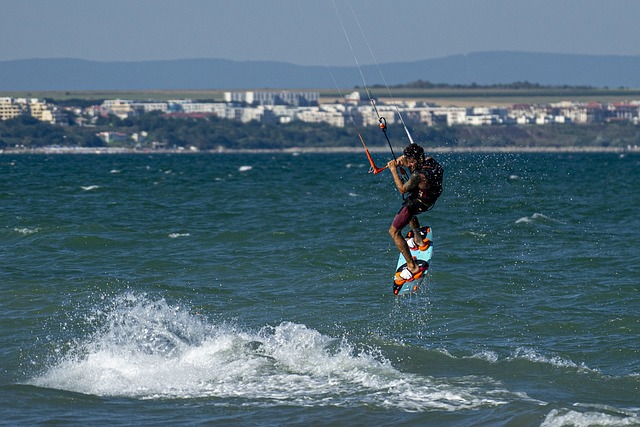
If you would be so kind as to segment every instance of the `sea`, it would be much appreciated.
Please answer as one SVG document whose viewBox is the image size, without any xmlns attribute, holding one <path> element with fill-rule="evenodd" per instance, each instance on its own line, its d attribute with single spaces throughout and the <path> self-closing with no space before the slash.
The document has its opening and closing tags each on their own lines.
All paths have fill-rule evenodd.
<svg viewBox="0 0 640 427">
<path fill-rule="evenodd" d="M 432 226 L 434 251 L 431 265 L 418 294 L 400 298 L 392 295 L 392 280 L 398 253 L 387 231 L 402 202 L 388 171 L 371 175 L 364 151 L 334 153 L 0 154 L 0 425 L 63 425 L 404 426 L 640 426 L 640 153 L 432 153 L 445 168 L 445 190 L 434 209 L 420 216 L 421 224 Z M 373 160 L 384 165 L 392 154 L 376 152 Z"/>
</svg>

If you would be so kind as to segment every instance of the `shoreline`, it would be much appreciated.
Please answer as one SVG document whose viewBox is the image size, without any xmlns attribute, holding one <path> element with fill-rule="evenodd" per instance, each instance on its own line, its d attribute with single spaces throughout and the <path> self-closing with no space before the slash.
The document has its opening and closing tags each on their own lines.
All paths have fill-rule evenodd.
<svg viewBox="0 0 640 427">
<path fill-rule="evenodd" d="M 364 151 L 362 147 L 295 147 L 279 149 L 227 149 L 205 150 L 170 149 L 142 149 L 115 147 L 44 147 L 40 148 L 13 148 L 0 150 L 0 155 L 17 154 L 103 154 L 107 155 L 114 154 L 248 154 L 322 154 L 345 153 L 360 153 Z M 631 153 L 640 152 L 640 146 L 614 147 L 580 146 L 558 147 L 478 147 L 427 147 L 426 150 L 431 153 L 441 154 L 450 153 Z M 367 147 L 371 153 L 386 153 L 389 149 L 385 147 Z"/>
</svg>

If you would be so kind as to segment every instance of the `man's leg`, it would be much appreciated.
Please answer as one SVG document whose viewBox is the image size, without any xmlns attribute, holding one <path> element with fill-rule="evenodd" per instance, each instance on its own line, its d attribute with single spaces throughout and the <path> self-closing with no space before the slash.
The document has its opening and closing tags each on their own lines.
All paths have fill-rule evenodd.
<svg viewBox="0 0 640 427">
<path fill-rule="evenodd" d="M 409 224 L 413 232 L 413 238 L 416 245 L 421 246 L 424 244 L 422 236 L 420 234 L 420 226 L 418 218 L 415 216 L 411 218 L 411 220 Z"/>
<path fill-rule="evenodd" d="M 407 206 L 403 206 L 399 212 L 396 215 L 389 230 L 389 233 L 393 239 L 398 249 L 403 256 L 407 263 L 407 267 L 412 274 L 417 274 L 420 270 L 419 266 L 412 256 L 411 257 L 410 249 L 405 239 L 402 234 L 402 229 L 411 222 L 412 216 Z"/>
<path fill-rule="evenodd" d="M 398 249 L 405 259 L 407 263 L 407 267 L 413 274 L 417 273 L 421 270 L 418 265 L 411 255 L 409 247 L 406 241 L 402 235 L 402 229 L 399 229 L 392 225 L 389 230 L 389 233 L 393 239 Z"/>
</svg>

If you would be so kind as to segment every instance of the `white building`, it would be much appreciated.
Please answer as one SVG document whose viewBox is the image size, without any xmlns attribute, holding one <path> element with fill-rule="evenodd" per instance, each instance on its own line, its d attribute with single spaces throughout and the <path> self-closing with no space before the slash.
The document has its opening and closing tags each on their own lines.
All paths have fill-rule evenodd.
<svg viewBox="0 0 640 427">
<path fill-rule="evenodd" d="M 250 105 L 254 104 L 261 105 L 282 105 L 301 106 L 318 105 L 320 97 L 319 92 L 305 91 L 301 92 L 289 91 L 246 91 L 244 92 L 224 92 L 224 99 L 226 103 L 245 103 Z"/>
<path fill-rule="evenodd" d="M 105 100 L 101 105 L 102 110 L 107 113 L 115 115 L 121 119 L 125 119 L 132 115 L 134 111 L 132 105 L 134 101 L 130 100 L 112 99 L 114 100 Z"/>
<path fill-rule="evenodd" d="M 220 106 L 222 109 L 226 108 L 226 104 L 212 103 L 184 103 L 180 105 L 183 112 L 188 114 L 199 113 L 214 113 L 221 112 Z"/>
<path fill-rule="evenodd" d="M 130 105 L 133 110 L 140 111 L 146 113 L 154 111 L 159 111 L 165 113 L 168 111 L 168 103 L 164 102 L 135 102 Z"/>
<path fill-rule="evenodd" d="M 467 116 L 465 108 L 455 108 L 451 107 L 447 109 L 447 124 L 450 126 L 465 124 Z"/>
<path fill-rule="evenodd" d="M 298 112 L 295 117 L 299 120 L 308 123 L 326 123 L 332 126 L 339 127 L 344 127 L 345 123 L 345 118 L 342 112 L 334 111 L 324 111 L 317 107 L 307 107 L 298 109 Z"/>
<path fill-rule="evenodd" d="M 19 116 L 22 112 L 21 108 L 16 104 L 14 103 L 12 98 L 8 97 L 0 97 L 0 120 L 8 120 Z"/>
</svg>

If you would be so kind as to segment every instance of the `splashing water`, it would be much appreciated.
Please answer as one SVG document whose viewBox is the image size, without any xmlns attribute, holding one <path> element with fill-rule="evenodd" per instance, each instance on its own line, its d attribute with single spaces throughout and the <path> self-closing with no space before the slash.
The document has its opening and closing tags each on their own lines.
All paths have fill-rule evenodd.
<svg viewBox="0 0 640 427">
<path fill-rule="evenodd" d="M 33 385 L 102 396 L 121 396 L 145 399 L 154 398 L 193 398 L 242 399 L 250 405 L 371 405 L 417 411 L 432 409 L 459 409 L 507 403 L 510 393 L 494 384 L 491 390 L 479 391 L 487 386 L 477 388 L 479 379 L 439 380 L 400 372 L 374 348 L 360 349 L 344 339 L 332 338 L 301 324 L 284 322 L 276 326 L 266 326 L 255 332 L 224 322 L 214 323 L 182 307 L 169 305 L 164 299 L 154 300 L 145 295 L 127 294 L 114 298 L 109 308 L 95 310 L 83 320 L 91 323 L 95 331 L 73 345 L 39 375 L 29 382 Z"/>
</svg>

